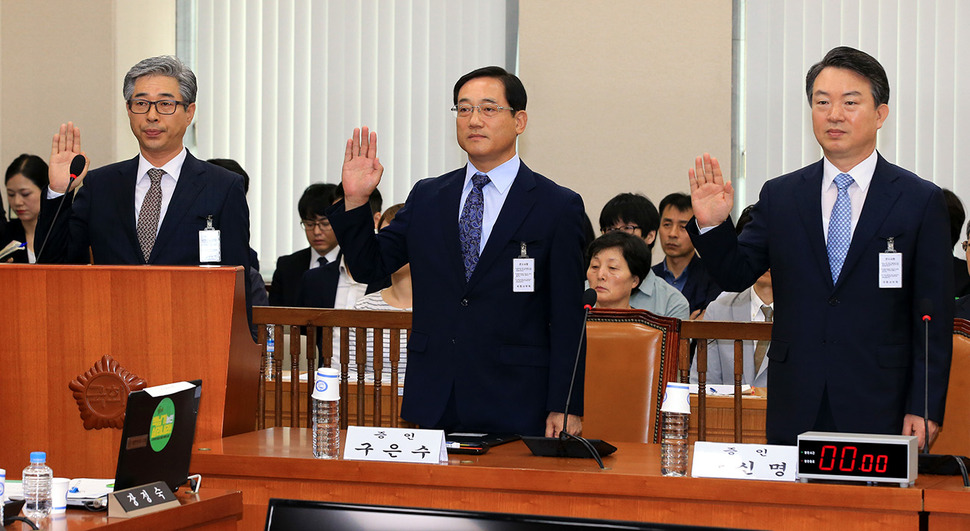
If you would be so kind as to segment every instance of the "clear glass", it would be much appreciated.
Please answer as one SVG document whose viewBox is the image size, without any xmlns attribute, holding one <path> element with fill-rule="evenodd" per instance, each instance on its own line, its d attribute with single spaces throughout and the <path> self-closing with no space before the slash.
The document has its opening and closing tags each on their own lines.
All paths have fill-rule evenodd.
<svg viewBox="0 0 970 531">
<path fill-rule="evenodd" d="M 661 447 L 661 471 L 664 476 L 686 476 L 688 461 L 688 433 L 689 415 L 680 413 L 662 413 L 663 417 Z"/>
</svg>

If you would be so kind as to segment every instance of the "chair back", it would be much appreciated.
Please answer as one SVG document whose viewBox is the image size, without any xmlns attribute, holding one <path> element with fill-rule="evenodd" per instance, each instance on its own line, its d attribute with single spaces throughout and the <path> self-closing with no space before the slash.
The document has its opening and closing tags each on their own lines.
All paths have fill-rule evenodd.
<svg viewBox="0 0 970 531">
<path fill-rule="evenodd" d="M 343 430 L 349 425 L 398 427 L 406 424 L 400 417 L 400 393 L 403 386 L 398 374 L 403 331 L 406 338 L 411 328 L 411 312 L 399 311 L 343 310 L 312 308 L 257 307 L 253 307 L 253 320 L 257 327 L 262 356 L 259 381 L 256 422 L 258 430 L 265 428 L 268 420 L 271 426 L 309 427 L 311 420 L 312 392 L 318 360 L 316 345 L 320 336 L 322 366 L 340 365 L 340 425 Z M 377 353 L 372 362 L 375 377 L 365 379 L 367 360 L 373 353 Z M 274 352 L 267 352 L 267 329 L 273 330 Z M 391 366 L 384 365 L 385 330 L 389 332 L 387 341 Z M 339 346 L 334 350 L 334 331 L 339 331 Z M 351 335 L 358 338 L 351 353 Z M 267 379 L 267 367 L 273 368 Z M 367 347 L 371 341 L 373 346 L 370 353 Z"/>
<path fill-rule="evenodd" d="M 952 360 L 950 369 L 944 421 L 937 439 L 930 449 L 933 454 L 970 455 L 970 402 L 967 398 L 967 394 L 970 390 L 970 321 L 963 319 L 955 319 L 954 324 Z"/>
<path fill-rule="evenodd" d="M 611 310 L 595 309 L 590 312 L 587 324 L 587 347 L 586 351 L 584 436 L 615 442 L 659 443 L 660 430 L 660 408 L 666 383 L 676 377 L 677 330 L 680 320 L 655 315 L 644 310 Z"/>
</svg>

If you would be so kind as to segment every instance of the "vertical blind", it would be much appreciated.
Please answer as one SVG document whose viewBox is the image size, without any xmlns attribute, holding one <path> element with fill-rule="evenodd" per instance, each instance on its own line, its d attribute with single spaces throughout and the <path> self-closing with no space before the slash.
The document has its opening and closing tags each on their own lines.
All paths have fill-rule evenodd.
<svg viewBox="0 0 970 531">
<path fill-rule="evenodd" d="M 797 169 L 821 158 L 821 150 L 814 138 L 804 82 L 806 71 L 830 49 L 841 44 L 858 48 L 876 57 L 886 69 L 890 83 L 889 117 L 879 132 L 877 149 L 888 160 L 955 192 L 970 207 L 970 179 L 956 175 L 960 168 L 970 168 L 970 130 L 959 125 L 970 121 L 970 104 L 965 96 L 970 86 L 970 3 L 957 0 L 753 0 L 739 1 L 744 16 L 740 100 L 740 151 L 743 171 L 741 206 L 755 202 L 765 180 Z"/>
<path fill-rule="evenodd" d="M 179 54 L 193 65 L 200 83 L 195 124 L 196 153 L 203 158 L 219 157 L 236 159 L 250 175 L 251 245 L 260 253 L 263 274 L 273 271 L 276 257 L 307 246 L 295 206 L 304 188 L 312 183 L 339 183 L 345 143 L 355 126 L 366 125 L 379 132 L 379 157 L 386 170 L 380 187 L 385 207 L 404 200 L 415 181 L 464 165 L 464 154 L 456 144 L 452 103 L 452 85 L 463 74 L 481 66 L 498 65 L 509 68 L 510 31 L 506 24 L 508 0 L 196 0 L 179 2 L 180 30 L 191 33 L 186 39 L 179 35 Z"/>
</svg>

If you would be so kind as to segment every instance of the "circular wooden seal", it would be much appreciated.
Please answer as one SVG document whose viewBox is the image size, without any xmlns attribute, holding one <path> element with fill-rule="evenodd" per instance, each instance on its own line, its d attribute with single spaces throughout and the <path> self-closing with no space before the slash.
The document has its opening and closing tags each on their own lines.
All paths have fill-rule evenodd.
<svg viewBox="0 0 970 531">
<path fill-rule="evenodd" d="M 85 429 L 123 428 L 128 394 L 133 391 L 145 388 L 148 384 L 145 380 L 131 373 L 110 356 L 106 354 L 90 369 L 68 384 L 76 401 Z"/>
</svg>

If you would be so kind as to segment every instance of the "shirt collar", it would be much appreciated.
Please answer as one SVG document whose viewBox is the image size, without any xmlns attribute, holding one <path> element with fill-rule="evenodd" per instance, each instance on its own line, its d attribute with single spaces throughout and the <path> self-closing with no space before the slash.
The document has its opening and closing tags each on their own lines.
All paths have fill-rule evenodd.
<svg viewBox="0 0 970 531">
<path fill-rule="evenodd" d="M 495 187 L 500 194 L 504 196 L 512 184 L 519 170 L 521 163 L 518 155 L 514 154 L 512 158 L 488 172 L 487 173 L 490 181 Z M 466 175 L 463 189 L 471 189 L 471 178 L 480 171 L 469 161 L 466 167 Z"/>
<path fill-rule="evenodd" d="M 823 157 L 823 171 L 822 190 L 828 190 L 833 184 L 834 178 L 841 173 L 848 173 L 863 191 L 867 190 L 871 182 L 878 158 L 877 151 L 873 150 L 872 154 L 847 172 L 843 172 L 837 168 L 828 159 Z"/>
<path fill-rule="evenodd" d="M 765 317 L 761 311 L 761 306 L 765 304 L 763 300 L 758 296 L 753 286 L 749 288 L 751 304 L 750 305 L 750 309 L 751 321 L 756 322 L 765 322 Z M 766 305 L 773 309 L 773 303 Z"/>
<path fill-rule="evenodd" d="M 187 151 L 183 145 L 181 152 L 158 169 L 163 170 L 177 182 L 180 175 L 181 169 L 187 156 Z M 139 152 L 138 175 L 139 179 L 147 175 L 148 170 L 155 167 L 145 159 L 145 157 Z"/>
</svg>

